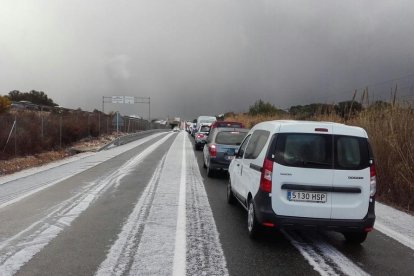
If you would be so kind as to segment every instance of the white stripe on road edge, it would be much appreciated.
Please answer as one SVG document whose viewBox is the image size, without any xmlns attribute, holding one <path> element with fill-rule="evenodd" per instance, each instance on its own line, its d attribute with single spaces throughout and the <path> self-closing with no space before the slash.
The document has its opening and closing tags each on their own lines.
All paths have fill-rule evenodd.
<svg viewBox="0 0 414 276">
<path fill-rule="evenodd" d="M 64 160 L 55 164 L 47 165 L 43 167 L 35 168 L 24 171 L 8 176 L 0 177 L 0 209 L 22 200 L 32 195 L 55 185 L 75 175 L 93 167 L 114 157 L 164 134 L 165 133 L 159 133 L 141 139 L 137 141 L 106 151 L 102 151 L 94 154 L 90 154 L 78 159 L 76 158 L 72 158 L 68 161 Z"/>
<path fill-rule="evenodd" d="M 183 134 L 179 134 L 172 144 L 166 156 L 164 164 L 150 209 L 149 213 L 145 222 L 145 226 L 140 238 L 135 254 L 131 260 L 132 264 L 126 274 L 133 275 L 171 275 L 173 267 L 175 236 L 176 238 L 178 204 L 181 179 L 182 144 Z"/>
<path fill-rule="evenodd" d="M 282 230 L 282 232 L 292 244 L 304 257 L 314 269 L 322 275 L 341 275 L 343 274 L 351 276 L 358 275 L 364 276 L 369 275 L 340 252 L 336 248 L 322 240 L 320 237 L 313 236 L 309 233 L 307 233 L 306 239 L 294 231 L 288 231 Z"/>
<path fill-rule="evenodd" d="M 178 210 L 176 231 L 175 244 L 175 248 L 173 264 L 173 276 L 179 276 L 186 275 L 186 168 L 186 137 L 184 137 L 183 142 L 181 173 L 180 187 L 178 205 Z"/>
<path fill-rule="evenodd" d="M 142 205 L 140 199 L 129 217 L 117 239 L 111 248 L 106 258 L 95 275 L 187 275 L 228 275 L 226 264 L 211 209 L 209 204 L 195 156 L 188 138 L 184 132 L 177 136 L 166 155 L 160 176 L 156 175 L 155 179 L 159 178 L 158 185 L 154 179 L 153 193 Z M 137 219 L 138 214 L 148 214 Z"/>
<path fill-rule="evenodd" d="M 91 203 L 111 187 L 115 185 L 124 177 L 133 171 L 142 160 L 144 156 L 147 156 L 166 141 L 172 134 L 167 135 L 127 162 L 127 169 L 115 171 L 109 175 L 89 185 L 83 190 L 61 204 L 57 205 L 57 210 L 53 211 L 55 215 L 52 217 L 48 216 L 30 226 L 16 235 L 0 243 L 0 275 L 5 276 L 12 275 L 15 273 L 36 254 L 40 251 L 65 228 L 69 226 L 79 215 L 89 207 Z M 130 161 L 135 159 L 135 162 Z"/>
<path fill-rule="evenodd" d="M 395 209 L 391 207 L 378 202 L 376 202 L 375 210 L 376 214 L 376 219 L 374 227 L 377 230 L 394 239 L 404 245 L 414 250 L 414 217 L 411 215 Z"/>
<path fill-rule="evenodd" d="M 112 246 L 104 262 L 100 265 L 96 275 L 123 275 L 130 264 L 131 258 L 135 253 L 135 249 L 139 242 L 139 233 L 143 231 L 145 220 L 151 206 L 154 195 L 154 191 L 156 188 L 165 159 L 166 155 L 165 154 L 161 161 L 157 167 L 150 181 L 140 197 L 132 212 L 129 216 L 120 233 L 117 240 Z"/>
</svg>

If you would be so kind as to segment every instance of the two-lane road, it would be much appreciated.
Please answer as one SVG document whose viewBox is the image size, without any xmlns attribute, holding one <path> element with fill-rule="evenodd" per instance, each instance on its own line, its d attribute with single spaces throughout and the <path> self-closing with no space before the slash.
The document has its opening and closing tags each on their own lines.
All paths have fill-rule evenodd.
<svg viewBox="0 0 414 276">
<path fill-rule="evenodd" d="M 153 134 L 134 142 L 94 154 L 87 155 L 56 165 L 0 179 L 0 275 L 198 275 L 393 275 L 411 275 L 414 270 L 414 251 L 382 233 L 375 231 L 362 246 L 352 246 L 345 244 L 341 235 L 333 233 L 316 233 L 294 232 L 272 233 L 256 241 L 248 239 L 246 228 L 246 213 L 240 206 L 227 204 L 225 200 L 226 175 L 208 179 L 202 166 L 201 152 L 194 152 L 193 141 L 185 132 L 171 133 Z"/>
</svg>

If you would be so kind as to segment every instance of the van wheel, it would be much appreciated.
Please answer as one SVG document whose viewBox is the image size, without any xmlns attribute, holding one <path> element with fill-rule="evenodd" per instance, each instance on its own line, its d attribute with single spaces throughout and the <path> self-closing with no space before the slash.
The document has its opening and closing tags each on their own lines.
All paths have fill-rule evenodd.
<svg viewBox="0 0 414 276">
<path fill-rule="evenodd" d="M 235 198 L 233 193 L 231 189 L 231 182 L 230 179 L 227 185 L 227 203 L 230 204 L 234 204 L 235 202 Z"/>
<path fill-rule="evenodd" d="M 343 233 L 347 242 L 350 243 L 354 244 L 358 244 L 362 243 L 366 240 L 367 236 L 368 233 L 364 232 L 346 232 L 348 233 Z"/>
<path fill-rule="evenodd" d="M 250 200 L 248 204 L 248 228 L 249 237 L 253 239 L 255 239 L 260 231 L 260 226 L 257 220 L 254 207 L 253 200 Z"/>
</svg>

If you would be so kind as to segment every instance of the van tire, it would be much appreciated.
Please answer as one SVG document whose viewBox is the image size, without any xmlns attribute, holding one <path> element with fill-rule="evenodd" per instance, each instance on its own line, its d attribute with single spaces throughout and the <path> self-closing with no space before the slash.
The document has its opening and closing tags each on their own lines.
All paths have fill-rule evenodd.
<svg viewBox="0 0 414 276">
<path fill-rule="evenodd" d="M 364 242 L 366 240 L 367 236 L 368 233 L 364 232 L 345 232 L 343 234 L 345 238 L 347 243 L 356 244 L 360 244 Z"/>
<path fill-rule="evenodd" d="M 234 204 L 236 199 L 235 198 L 231 188 L 231 182 L 230 179 L 227 185 L 227 203 L 232 205 L 233 204 Z"/>
<path fill-rule="evenodd" d="M 249 200 L 248 203 L 248 208 L 247 223 L 248 233 L 250 238 L 253 239 L 257 238 L 258 235 L 261 229 L 260 230 L 260 225 L 257 220 L 255 213 L 255 210 L 253 200 Z"/>
</svg>

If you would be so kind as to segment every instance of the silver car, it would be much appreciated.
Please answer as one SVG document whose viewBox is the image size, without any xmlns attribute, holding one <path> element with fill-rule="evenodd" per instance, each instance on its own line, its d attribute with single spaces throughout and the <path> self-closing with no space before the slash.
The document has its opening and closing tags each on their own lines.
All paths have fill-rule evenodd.
<svg viewBox="0 0 414 276">
<path fill-rule="evenodd" d="M 214 128 L 208 137 L 206 146 L 204 148 L 203 152 L 204 162 L 204 166 L 207 170 L 207 176 L 211 177 L 214 171 L 220 170 L 223 171 L 227 171 L 230 163 L 244 138 L 247 134 L 249 130 L 242 128 Z"/>
</svg>

